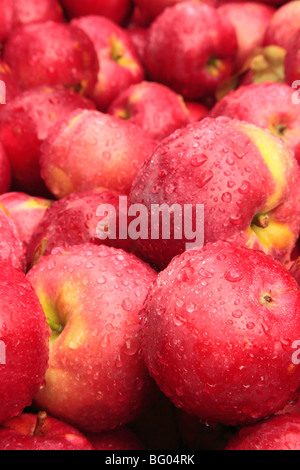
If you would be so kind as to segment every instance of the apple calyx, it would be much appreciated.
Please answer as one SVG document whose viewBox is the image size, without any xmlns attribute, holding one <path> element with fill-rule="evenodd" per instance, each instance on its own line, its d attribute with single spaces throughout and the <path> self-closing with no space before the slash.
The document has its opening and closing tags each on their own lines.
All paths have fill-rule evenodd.
<svg viewBox="0 0 300 470">
<path fill-rule="evenodd" d="M 271 294 L 272 293 L 267 293 L 263 295 L 261 299 L 261 303 L 264 305 L 269 305 L 274 302 L 274 300 Z"/>
<path fill-rule="evenodd" d="M 36 425 L 33 432 L 33 436 L 40 436 L 43 434 L 43 430 L 45 423 L 47 419 L 47 413 L 43 411 L 42 411 L 37 414 Z"/>
</svg>

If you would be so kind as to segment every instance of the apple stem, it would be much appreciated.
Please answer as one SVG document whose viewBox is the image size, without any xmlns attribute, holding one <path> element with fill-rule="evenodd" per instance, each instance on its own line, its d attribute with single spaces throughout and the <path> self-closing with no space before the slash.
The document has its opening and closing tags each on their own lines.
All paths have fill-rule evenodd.
<svg viewBox="0 0 300 470">
<path fill-rule="evenodd" d="M 60 325 L 52 321 L 51 319 L 47 318 L 47 323 L 49 327 L 50 327 L 52 331 L 56 331 L 56 332 L 60 333 L 64 330 L 63 329 L 62 325 Z"/>
<path fill-rule="evenodd" d="M 47 413 L 43 411 L 41 413 L 40 411 L 37 415 L 36 425 L 33 434 L 33 436 L 39 436 L 45 424 L 47 417 Z"/>
<path fill-rule="evenodd" d="M 270 218 L 269 220 L 269 215 L 265 214 L 266 215 L 260 215 L 255 218 L 254 224 L 259 227 L 262 228 L 267 228 L 269 226 Z"/>
</svg>

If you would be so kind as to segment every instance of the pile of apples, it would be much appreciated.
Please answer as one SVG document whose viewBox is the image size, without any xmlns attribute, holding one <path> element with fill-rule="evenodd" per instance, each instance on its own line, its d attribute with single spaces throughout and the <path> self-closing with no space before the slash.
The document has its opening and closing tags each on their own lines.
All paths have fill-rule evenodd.
<svg viewBox="0 0 300 470">
<path fill-rule="evenodd" d="M 211 449 L 244 450 L 300 450 L 300 253 L 298 244 L 300 229 L 300 1 L 147 0 L 1 0 L 0 115 L 0 450 L 194 450 Z M 191 206 L 190 223 L 196 224 L 196 205 L 204 205 L 204 246 L 187 249 L 187 236 L 177 237 L 173 227 L 169 237 L 130 238 L 122 236 L 108 237 L 114 222 L 99 213 L 99 207 L 113 207 L 116 215 L 122 215 L 120 200 L 142 205 L 150 216 L 152 205 Z M 99 227 L 107 236 L 99 238 Z"/>
</svg>

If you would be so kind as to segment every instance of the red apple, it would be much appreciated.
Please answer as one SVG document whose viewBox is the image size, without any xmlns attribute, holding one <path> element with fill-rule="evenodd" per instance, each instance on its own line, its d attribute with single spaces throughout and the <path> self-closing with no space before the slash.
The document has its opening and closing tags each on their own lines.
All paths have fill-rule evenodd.
<svg viewBox="0 0 300 470">
<path fill-rule="evenodd" d="M 294 86 L 294 82 L 300 80 L 300 27 L 297 32 L 293 36 L 287 49 L 287 54 L 285 60 L 285 69 L 286 81 L 289 85 Z M 299 104 L 299 91 L 296 95 L 296 104 Z M 297 90 L 299 89 L 299 82 L 295 83 L 298 85 Z"/>
<path fill-rule="evenodd" d="M 91 93 L 96 83 L 99 70 L 99 64 L 96 52 L 90 39 L 81 29 L 69 24 L 62 24 L 48 21 L 41 23 L 35 23 L 22 26 L 13 31 L 6 43 L 3 56 L 5 61 L 10 65 L 23 89 L 33 88 L 42 85 L 64 85 L 77 91 L 84 95 Z"/>
<path fill-rule="evenodd" d="M 95 433 L 88 433 L 87 437 L 93 446 L 96 450 L 105 451 L 103 450 L 112 451 L 118 450 L 129 451 L 138 451 L 145 450 L 144 447 L 137 437 L 127 427 L 123 426 L 112 431 L 97 434 Z"/>
<path fill-rule="evenodd" d="M 67 115 L 72 111 L 79 108 L 85 108 L 94 109 L 94 104 L 71 90 L 68 90 L 63 87 L 47 87 L 43 86 L 35 89 L 28 90 L 19 95 L 5 106 L 1 107 L 0 118 L 0 139 L 6 151 L 11 163 L 15 188 L 36 195 L 49 195 L 41 178 L 39 161 L 40 157 L 40 148 L 42 143 L 55 123 Z"/>
<path fill-rule="evenodd" d="M 11 168 L 9 160 L 2 144 L 0 142 L 0 194 L 2 194 L 9 190 L 11 185 Z"/>
<path fill-rule="evenodd" d="M 165 9 L 181 3 L 186 0 L 135 0 L 135 3 L 139 9 L 140 13 L 142 17 L 149 22 L 151 22 L 165 10 Z M 217 3 L 216 0 L 199 0 L 203 3 L 213 6 Z"/>
<path fill-rule="evenodd" d="M 52 331 L 49 366 L 46 375 L 46 384 L 35 399 L 35 406 L 87 432 L 100 432 L 113 429 L 136 418 L 151 399 L 153 386 L 141 355 L 139 337 L 139 314 L 150 286 L 156 277 L 156 272 L 133 255 L 102 245 L 85 244 L 78 246 L 56 249 L 47 257 L 43 257 L 27 276 L 36 291 Z"/>
<path fill-rule="evenodd" d="M 18 231 L 16 226 L 12 218 L 4 206 L 0 203 L 0 225 L 1 229 L 0 236 L 0 257 L 8 262 L 13 266 L 21 270 L 25 270 L 26 264 L 25 250 Z"/>
<path fill-rule="evenodd" d="M 222 17 L 216 9 L 207 5 L 191 1 L 181 3 L 164 11 L 152 24 L 149 29 L 145 55 L 146 66 L 152 79 L 165 84 L 188 99 L 192 100 L 200 98 L 205 95 L 214 93 L 218 86 L 230 76 L 233 70 L 237 51 L 237 40 L 234 28 L 228 20 Z"/>
<path fill-rule="evenodd" d="M 0 101 L 1 105 L 9 102 L 13 100 L 17 95 L 21 93 L 21 90 L 17 81 L 10 67 L 4 62 L 0 59 L 0 79 L 4 84 L 6 88 L 0 87 Z M 2 105 L 0 109 L 1 111 Z"/>
<path fill-rule="evenodd" d="M 25 249 L 27 249 L 30 240 L 37 227 L 40 223 L 46 211 L 51 205 L 52 201 L 42 198 L 33 197 L 24 193 L 14 192 L 9 192 L 0 196 L 0 202 L 9 212 L 17 228 Z"/>
<path fill-rule="evenodd" d="M 188 109 L 189 114 L 191 123 L 199 121 L 208 115 L 209 111 L 209 109 L 199 102 L 185 101 L 186 108 Z"/>
<path fill-rule="evenodd" d="M 287 85 L 283 84 L 268 82 L 261 82 L 263 83 L 241 87 L 237 90 L 230 93 L 221 100 L 216 105 L 210 113 L 210 117 L 227 116 L 232 118 L 249 122 L 263 128 L 268 129 L 275 135 L 282 138 L 295 153 L 296 158 L 300 164 L 300 116 L 298 111 L 298 107 L 293 104 L 293 96 L 294 90 Z"/>
<path fill-rule="evenodd" d="M 1 21 L 0 28 L 0 42 L 3 42 L 8 36 L 12 29 L 13 25 L 13 5 L 12 0 L 0 0 Z"/>
<path fill-rule="evenodd" d="M 78 431 L 72 426 L 49 416 L 45 412 L 41 412 L 37 415 L 31 414 L 23 414 L 4 423 L 0 428 L 0 450 L 37 451 L 59 451 L 82 450 L 80 451 L 94 450 L 92 444 Z"/>
<path fill-rule="evenodd" d="M 252 426 L 241 429 L 237 435 L 233 437 L 227 447 L 227 451 L 262 451 L 283 451 L 300 450 L 300 414 L 294 414 L 272 417 L 266 421 L 257 424 Z"/>
<path fill-rule="evenodd" d="M 42 177 L 50 191 L 58 198 L 62 198 L 76 191 L 84 191 L 101 187 L 113 191 L 128 194 L 131 188 L 132 182 L 146 158 L 151 154 L 155 147 L 155 143 L 143 130 L 131 123 L 96 111 L 87 111 L 77 110 L 72 113 L 55 127 L 43 146 L 41 160 Z"/>
<path fill-rule="evenodd" d="M 137 53 L 134 46 L 131 42 L 129 33 L 107 18 L 96 16 L 87 16 L 73 20 L 71 24 L 83 30 L 90 38 L 96 50 L 101 67 L 96 86 L 93 91 L 92 97 L 100 110 L 105 111 L 114 99 L 123 91 L 133 84 L 138 83 L 144 79 L 144 72 Z"/>
<path fill-rule="evenodd" d="M 108 113 L 115 116 L 129 121 L 139 126 L 155 140 L 161 140 L 169 135 L 177 129 L 186 125 L 190 122 L 190 118 L 189 113 L 185 105 L 183 98 L 164 85 L 152 82 L 142 82 L 128 88 L 113 102 L 109 108 Z"/>
<path fill-rule="evenodd" d="M 26 24 L 38 22 L 53 21 L 61 23 L 63 22 L 63 16 L 62 9 L 58 1 L 59 0 L 12 0 L 14 13 L 13 16 L 13 23 L 14 27 Z"/>
<path fill-rule="evenodd" d="M 173 260 L 165 271 L 161 272 L 150 291 L 143 310 L 141 340 L 145 360 L 151 374 L 162 391 L 180 408 L 186 412 L 207 422 L 237 425 L 255 422 L 276 412 L 296 396 L 299 387 L 300 367 L 292 362 L 293 342 L 299 339 L 300 317 L 300 290 L 292 276 L 276 261 L 264 253 L 222 241 L 198 249 L 190 250 Z"/>
<path fill-rule="evenodd" d="M 265 32 L 275 11 L 275 7 L 256 2 L 239 2 L 227 3 L 219 7 L 218 11 L 221 16 L 228 19 L 228 21 L 232 23 L 236 31 L 238 43 L 238 53 L 236 63 L 236 69 L 239 70 L 244 64 L 253 51 L 258 47 L 262 46 Z"/>
<path fill-rule="evenodd" d="M 280 7 L 274 14 L 266 31 L 264 41 L 264 46 L 272 45 L 276 45 L 281 47 L 287 49 L 291 38 L 295 32 L 299 29 L 300 21 L 300 0 L 296 1 L 291 1 Z"/>
<path fill-rule="evenodd" d="M 290 261 L 290 256 L 298 238 L 300 226 L 299 183 L 299 167 L 292 152 L 282 140 L 265 130 L 248 123 L 223 117 L 215 119 L 208 118 L 177 131 L 162 142 L 144 164 L 133 184 L 130 196 L 131 204 L 144 204 L 146 214 L 152 218 L 153 206 L 165 204 L 170 207 L 174 204 L 179 205 L 179 209 L 189 228 L 178 237 L 178 230 L 184 225 L 178 218 L 179 211 L 171 208 L 171 230 L 167 237 L 163 235 L 163 223 L 158 225 L 159 239 L 152 238 L 152 226 L 147 236 L 138 240 L 138 251 L 143 258 L 161 268 L 166 267 L 173 257 L 185 251 L 188 242 L 197 247 L 203 242 L 202 233 L 204 237 L 204 243 L 217 241 L 221 239 L 230 239 L 254 249 L 261 249 L 284 263 Z M 200 204 L 204 205 L 204 221 L 200 210 L 197 216 L 197 208 Z"/>
<path fill-rule="evenodd" d="M 300 257 L 298 257 L 294 262 L 291 267 L 290 270 L 290 272 L 296 280 L 300 287 Z"/>
<path fill-rule="evenodd" d="M 117 220 L 114 220 L 114 213 L 108 213 L 109 220 L 105 218 L 105 224 L 103 231 L 108 233 L 113 230 L 115 225 L 117 235 L 119 232 L 119 220 L 120 212 L 127 217 L 127 201 L 125 202 L 124 213 L 120 204 L 120 200 L 121 194 L 110 192 L 99 188 L 97 189 L 80 193 L 73 193 L 67 197 L 56 202 L 47 210 L 43 218 L 32 235 L 28 251 L 28 258 L 32 264 L 36 264 L 41 256 L 49 255 L 54 248 L 60 246 L 71 246 L 86 243 L 104 244 L 118 248 L 121 248 L 129 252 L 134 250 L 134 243 L 131 239 L 121 240 L 117 237 L 114 241 L 108 238 L 100 240 L 98 232 L 102 218 L 98 213 L 98 208 L 103 205 L 110 205 L 114 207 Z"/>
<path fill-rule="evenodd" d="M 49 332 L 44 315 L 35 292 L 21 271 L 16 269 L 1 258 L 0 263 L 0 339 L 1 343 L 0 380 L 0 394 L 1 398 L 0 419 L 1 423 L 21 413 L 25 407 L 31 404 L 33 398 L 38 391 L 43 382 L 48 363 L 48 346 Z"/>
<path fill-rule="evenodd" d="M 70 17 L 77 17 L 91 15 L 103 16 L 108 18 L 117 23 L 123 23 L 126 19 L 131 11 L 132 1 L 130 0 L 86 0 L 83 2 L 80 0 L 61 0 L 62 5 L 63 5 Z"/>
<path fill-rule="evenodd" d="M 127 30 L 127 31 L 132 43 L 134 46 L 139 58 L 141 63 L 144 64 L 145 62 L 145 50 L 147 39 L 147 28 L 146 28 L 135 26 L 131 27 Z"/>
</svg>

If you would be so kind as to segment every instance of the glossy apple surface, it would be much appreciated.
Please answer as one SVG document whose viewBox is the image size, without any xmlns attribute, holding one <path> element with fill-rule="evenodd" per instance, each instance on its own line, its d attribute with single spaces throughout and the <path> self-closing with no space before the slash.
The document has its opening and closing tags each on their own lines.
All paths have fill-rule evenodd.
<svg viewBox="0 0 300 470">
<path fill-rule="evenodd" d="M 214 424 L 219 423 L 230 425 L 253 423 L 272 414 L 298 395 L 300 367 L 292 362 L 293 342 L 299 338 L 300 316 L 300 290 L 294 279 L 279 263 L 264 253 L 222 241 L 198 249 L 190 250 L 173 260 L 165 271 L 161 272 L 150 291 L 142 313 L 142 348 L 149 371 L 162 391 L 180 408 L 203 421 Z"/>
<path fill-rule="evenodd" d="M 13 0 L 13 20 L 14 28 L 21 25 L 38 22 L 53 21 L 61 23 L 63 22 L 63 14 L 61 6 L 58 0 Z"/>
<path fill-rule="evenodd" d="M 8 156 L 12 167 L 13 177 L 13 181 L 15 189 L 26 192 L 32 195 L 43 196 L 49 197 L 50 195 L 46 188 L 41 178 L 39 161 L 41 152 L 41 145 L 54 125 L 75 109 L 94 109 L 94 104 L 78 94 L 61 86 L 51 87 L 42 86 L 23 92 L 5 106 L 2 107 L 0 115 L 0 138 Z"/>
<path fill-rule="evenodd" d="M 68 13 L 72 17 L 79 17 L 83 16 L 92 15 L 103 16 L 108 18 L 117 23 L 123 23 L 127 17 L 131 10 L 132 3 L 131 0 L 86 0 L 84 3 L 80 0 L 61 0 L 62 5 L 63 5 Z"/>
<path fill-rule="evenodd" d="M 58 198 L 62 198 L 74 192 L 90 190 L 100 187 L 113 191 L 128 194 L 131 188 L 132 182 L 145 160 L 152 152 L 156 145 L 154 140 L 139 127 L 131 123 L 115 117 L 95 111 L 87 111 L 77 110 L 70 114 L 55 127 L 44 144 L 40 161 L 42 177 L 50 191 Z"/>
<path fill-rule="evenodd" d="M 123 29 L 107 18 L 96 16 L 88 16 L 73 20 L 71 24 L 83 30 L 90 38 L 96 50 L 101 67 L 98 76 L 97 83 L 91 95 L 100 110 L 105 111 L 114 99 L 123 91 L 133 84 L 138 83 L 144 79 L 144 71 L 138 55 L 127 31 Z"/>
<path fill-rule="evenodd" d="M 194 233 L 187 236 L 182 229 L 182 236 L 176 235 L 175 228 L 180 229 L 179 223 L 175 216 L 175 208 L 171 209 L 171 230 L 170 237 L 163 236 L 161 223 L 159 227 L 159 240 L 152 238 L 149 226 L 148 239 L 138 239 L 138 251 L 143 258 L 161 268 L 166 267 L 173 257 L 185 251 L 189 238 L 191 243 L 201 242 L 202 229 L 204 229 L 204 243 L 227 239 L 238 242 L 251 248 L 262 250 L 285 263 L 290 261 L 290 256 L 298 238 L 300 223 L 298 174 L 300 170 L 292 152 L 283 141 L 269 132 L 245 122 L 222 117 L 216 119 L 208 118 L 177 131 L 159 144 L 152 156 L 148 158 L 134 181 L 130 196 L 131 204 L 144 204 L 150 217 L 153 204 L 168 205 L 178 204 L 184 217 Z M 204 205 L 204 222 L 199 214 L 196 218 L 196 205 Z M 192 216 L 184 205 L 191 205 L 193 209 Z"/>
<path fill-rule="evenodd" d="M 41 307 L 36 294 L 24 274 L 3 260 L 0 260 L 0 289 L 1 293 L 0 300 L 0 338 L 1 342 L 0 389 L 1 402 L 0 413 L 0 423 L 21 413 L 25 407 L 30 405 L 43 382 L 48 363 L 49 341 L 49 330 Z"/>
<path fill-rule="evenodd" d="M 46 211 L 51 205 L 54 202 L 46 199 L 33 197 L 24 193 L 14 192 L 9 192 L 0 196 L 0 203 L 8 210 L 18 230 L 22 242 L 26 250 L 33 234 L 43 217 Z"/>
<path fill-rule="evenodd" d="M 134 250 L 135 246 L 134 241 L 129 239 L 124 240 L 120 240 L 118 236 L 119 232 L 119 219 L 120 213 L 127 217 L 127 202 L 124 206 L 124 213 L 120 206 L 120 200 L 121 194 L 115 193 L 98 188 L 98 189 L 85 192 L 73 193 L 67 197 L 55 202 L 47 211 L 43 218 L 36 227 L 35 231 L 32 235 L 28 249 L 28 257 L 32 265 L 36 264 L 41 256 L 45 256 L 50 254 L 53 248 L 60 246 L 71 246 L 86 243 L 105 244 L 117 248 L 121 248 L 129 252 Z M 115 209 L 109 214 L 109 218 L 106 217 L 102 228 L 101 221 L 107 212 L 102 209 L 102 217 L 97 210 L 109 205 Z M 100 238 L 98 231 L 100 229 L 108 235 L 116 228 L 116 239 L 112 239 L 104 237 L 105 239 Z"/>
<path fill-rule="evenodd" d="M 236 69 L 239 70 L 244 64 L 253 51 L 258 47 L 262 46 L 264 38 L 265 32 L 276 10 L 273 6 L 262 4 L 264 3 L 252 2 L 226 2 L 218 8 L 218 12 L 234 25 L 236 31 L 238 43 L 238 52 L 236 62 Z"/>
<path fill-rule="evenodd" d="M 297 31 L 299 29 L 300 21 L 300 0 L 288 2 L 279 8 L 274 14 L 266 31 L 264 41 L 264 46 L 272 45 L 276 45 L 281 47 L 287 49 L 291 38 Z"/>
<path fill-rule="evenodd" d="M 300 162 L 300 117 L 297 106 L 293 102 L 293 95 L 295 90 L 285 84 L 270 82 L 262 82 L 262 83 L 241 87 L 237 90 L 230 93 L 220 101 L 216 105 L 210 113 L 210 117 L 226 116 L 251 123 L 262 128 L 267 129 L 275 135 L 283 139 L 290 148 L 295 152 L 295 156 L 298 162 Z M 263 101 L 264 105 L 260 106 Z"/>
<path fill-rule="evenodd" d="M 190 100 L 199 99 L 206 95 L 213 94 L 221 83 L 230 77 L 233 70 L 237 52 L 237 39 L 233 25 L 214 8 L 198 2 L 184 2 L 164 11 L 151 25 L 148 32 L 145 54 L 146 67 L 152 80 L 163 83 Z"/>
<path fill-rule="evenodd" d="M 46 375 L 46 385 L 35 398 L 35 404 L 38 408 L 66 421 L 84 431 L 99 432 L 113 429 L 136 418 L 152 399 L 153 387 L 141 353 L 139 335 L 140 331 L 139 314 L 146 296 L 156 274 L 150 267 L 134 256 L 123 251 L 101 245 L 84 244 L 79 246 L 55 249 L 48 257 L 41 258 L 39 262 L 27 275 L 38 296 L 52 330 L 49 365 Z"/>
<path fill-rule="evenodd" d="M 13 266 L 21 270 L 25 270 L 26 266 L 26 261 L 25 250 L 18 231 L 17 227 L 7 209 L 0 203 L 0 224 L 1 228 L 0 237 L 0 258 L 4 259 Z"/>
<path fill-rule="evenodd" d="M 43 85 L 55 86 L 62 85 L 73 89 L 84 95 L 91 93 L 96 83 L 99 66 L 98 58 L 92 42 L 83 31 L 69 24 L 48 21 L 40 23 L 34 23 L 21 26 L 13 31 L 6 43 L 3 56 L 5 61 L 13 70 L 23 90 Z"/>
<path fill-rule="evenodd" d="M 108 113 L 115 116 L 129 121 L 139 126 L 155 140 L 161 140 L 169 135 L 177 129 L 186 126 L 190 121 L 190 116 L 182 97 L 167 87 L 157 83 L 151 82 L 143 82 L 132 86 L 119 95 L 117 99 L 110 106 Z"/>
<path fill-rule="evenodd" d="M 244 428 L 239 432 L 237 436 L 233 437 L 227 447 L 227 451 L 257 451 L 261 450 L 274 451 L 284 451 L 299 450 L 300 446 L 299 442 L 300 436 L 300 414 L 295 413 L 282 416 L 272 417 L 266 421 L 257 424 L 251 427 Z"/>
<path fill-rule="evenodd" d="M 43 411 L 37 415 L 31 414 L 23 414 L 4 423 L 0 428 L 0 450 L 39 451 L 49 451 L 54 450 L 59 451 L 82 450 L 80 451 L 94 450 L 92 444 L 78 431 L 73 427 L 52 417 L 48 416 Z"/>
</svg>

